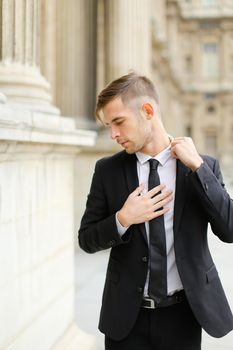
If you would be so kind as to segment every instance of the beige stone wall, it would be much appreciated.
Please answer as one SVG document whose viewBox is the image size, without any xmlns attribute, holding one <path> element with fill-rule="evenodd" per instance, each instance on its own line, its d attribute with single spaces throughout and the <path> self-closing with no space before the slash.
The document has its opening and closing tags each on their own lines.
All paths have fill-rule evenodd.
<svg viewBox="0 0 233 350">
<path fill-rule="evenodd" d="M 95 131 L 77 129 L 75 120 L 59 115 L 60 111 L 54 104 L 56 74 L 54 69 L 56 53 L 54 14 L 55 3 L 35 0 L 21 1 L 13 1 L 3 0 L 0 4 L 0 38 L 0 112 L 0 277 L 0 349 L 20 350 L 31 349 L 40 350 L 76 348 L 93 349 L 95 345 L 94 339 L 80 331 L 74 323 L 74 218 L 74 167 L 77 155 L 83 146 L 93 146 L 95 138 Z"/>
<path fill-rule="evenodd" d="M 54 152 L 49 146 L 35 146 L 24 144 L 16 146 L 10 142 L 0 142 L 0 182 L 1 194 L 0 247 L 0 274 L 1 278 L 0 297 L 1 330 L 0 343 L 0 349 L 50 349 L 60 336 L 67 328 L 73 318 L 73 300 L 74 296 L 73 279 L 74 264 L 73 259 L 73 156 Z"/>
</svg>

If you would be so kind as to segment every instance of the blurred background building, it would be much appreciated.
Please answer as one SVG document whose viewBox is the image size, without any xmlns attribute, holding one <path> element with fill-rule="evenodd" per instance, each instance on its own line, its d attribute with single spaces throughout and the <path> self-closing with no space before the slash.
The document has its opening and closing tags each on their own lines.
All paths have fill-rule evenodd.
<svg viewBox="0 0 233 350">
<path fill-rule="evenodd" d="M 193 137 L 199 151 L 216 156 L 220 159 L 227 182 L 232 185 L 233 150 L 233 0 L 0 0 L 0 329 L 0 350 L 94 349 L 94 340 L 86 335 L 76 326 L 74 313 L 75 273 L 75 235 L 84 207 L 95 162 L 99 158 L 118 150 L 118 146 L 113 143 L 104 129 L 98 128 L 93 117 L 96 95 L 108 82 L 132 69 L 149 76 L 158 88 L 164 122 L 169 132 L 174 136 L 185 135 Z"/>
</svg>

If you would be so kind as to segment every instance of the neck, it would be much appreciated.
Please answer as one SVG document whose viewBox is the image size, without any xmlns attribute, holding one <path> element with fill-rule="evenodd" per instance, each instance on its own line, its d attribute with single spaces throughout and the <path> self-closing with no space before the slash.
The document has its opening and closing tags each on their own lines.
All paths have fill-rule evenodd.
<svg viewBox="0 0 233 350">
<path fill-rule="evenodd" d="M 161 152 L 168 147 L 171 141 L 166 131 L 162 125 L 161 125 L 159 129 L 157 126 L 157 128 L 153 130 L 153 133 L 150 140 L 149 141 L 140 151 L 145 154 L 149 155 L 153 157 L 160 153 Z"/>
</svg>

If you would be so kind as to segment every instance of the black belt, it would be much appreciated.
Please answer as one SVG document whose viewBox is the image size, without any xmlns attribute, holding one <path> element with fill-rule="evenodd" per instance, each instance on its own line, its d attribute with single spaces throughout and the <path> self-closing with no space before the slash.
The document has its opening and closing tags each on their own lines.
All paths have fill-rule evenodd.
<svg viewBox="0 0 233 350">
<path fill-rule="evenodd" d="M 141 307 L 145 308 L 152 309 L 163 307 L 167 307 L 175 304 L 180 303 L 186 299 L 185 293 L 184 290 L 180 290 L 182 291 L 179 291 L 170 296 L 168 296 L 164 299 L 158 304 L 152 299 L 148 297 L 143 297 Z"/>
</svg>

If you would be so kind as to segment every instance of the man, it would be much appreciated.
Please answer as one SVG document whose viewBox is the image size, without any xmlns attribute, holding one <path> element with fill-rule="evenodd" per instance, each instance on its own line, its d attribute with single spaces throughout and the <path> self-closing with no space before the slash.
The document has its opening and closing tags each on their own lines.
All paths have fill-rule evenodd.
<svg viewBox="0 0 233 350">
<path fill-rule="evenodd" d="M 201 327 L 214 337 L 222 337 L 233 329 L 233 318 L 214 264 L 208 248 L 207 235 L 207 226 L 210 222 L 213 233 L 225 242 L 233 242 L 233 203 L 224 187 L 218 161 L 211 157 L 199 155 L 191 138 L 183 137 L 173 138 L 168 135 L 161 120 L 157 93 L 151 81 L 145 77 L 130 73 L 110 83 L 98 96 L 96 115 L 110 130 L 112 139 L 122 146 L 125 150 L 110 157 L 102 159 L 97 162 L 85 211 L 79 232 L 79 243 L 82 249 L 89 253 L 111 248 L 103 297 L 99 328 L 105 335 L 105 349 L 113 350 L 201 350 Z"/>
</svg>

